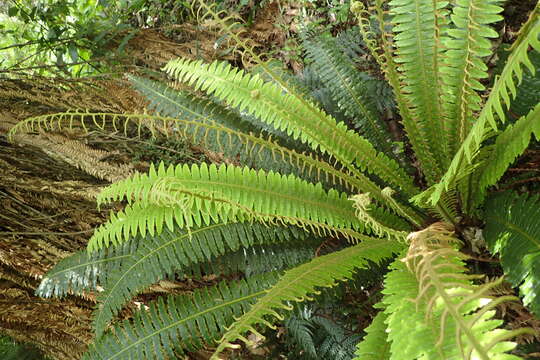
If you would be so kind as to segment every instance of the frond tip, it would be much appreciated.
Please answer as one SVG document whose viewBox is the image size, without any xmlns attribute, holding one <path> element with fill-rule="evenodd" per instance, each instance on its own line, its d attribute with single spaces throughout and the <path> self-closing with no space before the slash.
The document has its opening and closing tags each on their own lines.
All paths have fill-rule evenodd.
<svg viewBox="0 0 540 360">
<path fill-rule="evenodd" d="M 133 320 L 127 320 L 115 327 L 115 331 L 107 333 L 92 344 L 82 360 L 145 359 L 163 359 L 175 357 L 175 353 L 182 354 L 188 351 L 196 351 L 205 345 L 210 345 L 222 335 L 228 325 L 239 315 L 246 310 L 248 304 L 264 294 L 264 290 L 276 281 L 276 273 L 268 273 L 263 275 L 236 282 L 232 284 L 220 283 L 213 287 L 196 290 L 192 295 L 169 296 L 166 301 L 161 297 L 146 309 L 137 312 Z"/>
<path fill-rule="evenodd" d="M 359 244 L 334 253 L 316 258 L 310 262 L 288 271 L 283 275 L 276 285 L 271 288 L 251 309 L 236 321 L 223 337 L 212 358 L 217 360 L 219 354 L 227 348 L 236 347 L 232 342 L 239 340 L 249 344 L 249 340 L 242 334 L 250 332 L 260 335 L 255 328 L 255 325 L 260 324 L 264 326 L 273 327 L 274 319 L 282 319 L 282 313 L 291 310 L 289 302 L 298 302 L 310 299 L 310 294 L 316 294 L 319 287 L 331 287 L 336 285 L 337 281 L 350 279 L 355 269 L 368 267 L 370 261 L 379 263 L 382 259 L 391 257 L 402 249 L 402 245 L 396 242 L 390 242 L 375 238 L 365 240 Z"/>
</svg>

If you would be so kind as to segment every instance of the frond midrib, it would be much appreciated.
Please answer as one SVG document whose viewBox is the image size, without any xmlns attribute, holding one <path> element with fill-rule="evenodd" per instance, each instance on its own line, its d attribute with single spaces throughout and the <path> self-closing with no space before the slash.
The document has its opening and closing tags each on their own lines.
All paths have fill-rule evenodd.
<svg viewBox="0 0 540 360">
<path fill-rule="evenodd" d="M 149 252 L 135 261 L 128 269 L 122 271 L 122 274 L 120 278 L 116 279 L 114 285 L 106 290 L 108 291 L 106 298 L 99 300 L 103 303 L 107 303 L 117 287 L 127 275 L 131 273 L 132 270 L 149 257 L 158 252 L 158 251 L 174 242 L 179 241 L 182 239 L 189 238 L 195 234 L 200 232 L 204 232 L 217 227 L 226 226 L 226 224 L 221 223 L 208 226 L 203 228 L 192 230 L 189 232 L 173 238 L 173 239 L 153 249 Z M 97 322 L 103 313 L 102 311 L 99 311 L 94 321 Z"/>
<path fill-rule="evenodd" d="M 195 63 L 182 60 L 169 62 L 165 68 L 171 75 L 183 77 L 183 81 L 210 94 L 222 89 L 232 89 L 238 93 L 243 94 L 236 103 L 242 109 L 251 106 L 248 101 L 241 101 L 242 97 L 257 101 L 261 108 L 265 108 L 265 113 L 270 113 L 269 109 L 280 116 L 270 116 L 262 120 L 272 125 L 276 118 L 285 119 L 294 122 L 294 128 L 288 125 L 287 130 L 296 139 L 300 138 L 314 149 L 318 148 L 323 152 L 328 154 L 346 167 L 352 169 L 355 163 L 370 172 L 374 173 L 385 181 L 400 188 L 409 195 L 413 195 L 419 192 L 410 179 L 410 178 L 397 163 L 384 155 L 384 162 L 379 157 L 380 153 L 364 138 L 350 130 L 346 129 L 345 125 L 337 122 L 331 117 L 300 96 L 287 93 L 282 96 L 300 103 L 305 116 L 311 116 L 327 130 L 332 131 L 333 137 L 329 138 L 324 131 L 317 131 L 303 125 L 305 118 L 294 112 L 287 111 L 267 100 L 265 96 L 256 96 L 235 81 L 244 77 L 250 80 L 246 86 L 251 86 L 255 83 L 261 82 L 261 89 L 280 90 L 277 86 L 271 83 L 266 83 L 257 75 L 252 77 L 241 70 L 237 71 L 233 79 L 225 79 L 215 74 L 216 70 L 228 69 L 217 62 L 205 65 L 214 72 L 197 73 L 187 72 L 186 68 L 193 67 Z M 364 157 L 359 151 L 355 151 L 361 145 L 369 155 Z M 340 146 L 333 146 L 330 141 L 339 136 Z M 227 100 L 229 92 L 220 95 L 225 101 L 235 103 Z M 250 113 L 256 114 L 259 110 L 252 107 Z M 395 164 L 397 168 L 391 168 L 389 163 Z M 344 148 L 350 149 L 345 153 Z M 224 84 L 228 86 L 217 86 Z"/>
<path fill-rule="evenodd" d="M 437 174 L 441 172 L 445 165 L 442 159 L 444 159 L 446 154 L 446 139 L 443 135 L 440 146 L 435 133 L 429 133 L 427 128 L 434 126 L 440 129 L 441 122 L 439 118 L 441 111 L 437 100 L 438 94 L 429 94 L 429 88 L 426 83 L 427 79 L 434 77 L 437 78 L 437 70 L 434 63 L 432 68 L 433 74 L 427 72 L 429 63 L 425 51 L 424 38 L 420 36 L 415 36 L 416 44 L 416 48 L 418 51 L 417 58 L 420 61 L 419 68 L 421 72 L 420 81 L 420 86 L 415 86 L 415 89 L 421 91 L 421 96 L 425 101 L 420 106 L 421 108 L 425 107 L 426 111 L 420 110 L 422 113 L 427 114 L 430 118 L 420 120 L 428 123 L 420 128 L 426 138 L 428 146 L 432 149 L 432 154 L 435 155 L 435 159 L 439 164 L 437 170 Z M 423 34 L 425 31 L 421 23 L 420 12 L 421 14 L 420 1 L 414 1 L 415 10 L 415 34 Z M 435 58 L 437 55 L 437 49 L 435 46 L 434 53 Z M 435 5 L 432 11 L 436 11 Z M 417 108 L 412 111 L 416 112 Z"/>
<path fill-rule="evenodd" d="M 218 309 L 229 306 L 233 304 L 241 302 L 264 294 L 267 290 L 261 290 L 261 291 L 253 293 L 252 294 L 229 301 L 220 303 L 220 304 L 198 312 L 190 316 L 184 318 L 180 320 L 174 322 L 164 327 L 162 327 L 146 336 L 139 338 L 135 341 L 126 346 L 123 347 L 121 351 L 113 355 L 109 360 L 113 359 L 127 350 L 143 342 L 147 339 L 152 337 L 162 332 L 195 318 L 205 314 L 210 313 Z"/>
<path fill-rule="evenodd" d="M 531 236 L 528 232 L 521 227 L 517 226 L 515 223 L 507 221 L 504 219 L 496 215 L 492 214 L 491 214 L 485 219 L 488 220 L 493 220 L 498 223 L 507 227 L 518 233 L 532 243 L 537 245 L 537 246 L 540 251 L 540 238 L 535 238 Z"/>
<path fill-rule="evenodd" d="M 461 82 L 462 85 L 458 92 L 460 95 L 460 102 L 455 106 L 459 108 L 459 115 L 458 119 L 459 124 L 458 129 L 458 136 L 459 144 L 463 143 L 467 131 L 466 127 L 467 115 L 467 91 L 469 83 L 470 71 L 467 70 L 473 66 L 471 61 L 469 60 L 472 54 L 471 50 L 471 46 L 472 38 L 470 35 L 471 29 L 475 27 L 472 23 L 471 19 L 473 15 L 472 13 L 474 7 L 472 2 L 468 10 L 467 37 L 467 45 L 466 52 L 465 67 L 463 71 L 463 79 Z"/>
<path fill-rule="evenodd" d="M 350 216 L 352 212 L 347 211 L 340 207 L 330 205 L 328 201 L 320 202 L 311 200 L 300 197 L 296 197 L 291 194 L 288 195 L 283 193 L 262 189 L 259 187 L 251 187 L 238 184 L 226 183 L 217 181 L 203 180 L 199 179 L 195 180 L 184 179 L 180 180 L 173 178 L 174 182 L 199 184 L 203 183 L 205 184 L 214 185 L 218 188 L 224 188 L 228 187 L 242 191 L 248 191 L 252 193 L 259 193 L 271 197 L 276 197 L 301 203 L 305 203 L 315 207 L 325 208 L 326 209 Z M 196 187 L 194 190 L 198 190 Z M 352 209 L 352 203 L 351 205 L 351 211 Z"/>
</svg>

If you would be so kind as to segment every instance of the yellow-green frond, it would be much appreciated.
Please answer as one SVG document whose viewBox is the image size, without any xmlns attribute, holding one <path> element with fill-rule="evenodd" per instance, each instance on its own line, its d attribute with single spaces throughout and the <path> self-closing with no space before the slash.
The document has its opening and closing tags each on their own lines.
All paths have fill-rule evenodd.
<svg viewBox="0 0 540 360">
<path fill-rule="evenodd" d="M 374 174 L 395 187 L 411 195 L 417 192 L 411 178 L 399 166 L 397 162 L 390 159 L 385 155 L 377 152 L 369 142 L 347 128 L 345 124 L 339 123 L 310 102 L 286 93 L 275 83 L 265 82 L 257 75 L 252 76 L 223 62 L 216 62 L 209 64 L 183 59 L 171 60 L 164 69 L 176 79 L 208 94 L 214 96 L 239 110 L 250 113 L 279 130 L 284 131 L 293 138 L 308 144 L 315 150 L 319 150 L 332 156 L 344 166 L 349 167 L 354 164 L 362 170 Z"/>
<path fill-rule="evenodd" d="M 390 360 L 390 344 L 388 343 L 385 322 L 388 316 L 381 310 L 375 317 L 370 325 L 365 329 L 366 335 L 358 345 L 355 353 L 356 357 L 352 360 Z"/>
<path fill-rule="evenodd" d="M 447 143 L 448 139 L 444 135 L 444 123 L 441 119 L 442 113 L 440 98 L 439 61 L 441 50 L 441 41 L 439 37 L 441 30 L 440 17 L 438 13 L 448 5 L 448 1 L 418 0 L 393 0 L 389 2 L 394 42 L 396 47 L 394 60 L 398 65 L 402 93 L 405 100 L 409 105 L 411 115 L 416 123 L 437 163 L 437 173 L 442 174 L 447 165 L 450 154 Z"/>
<path fill-rule="evenodd" d="M 400 75 L 398 69 L 399 65 L 395 60 L 395 50 L 392 38 L 392 33 L 388 30 L 392 27 L 388 20 L 386 8 L 387 4 L 387 0 L 376 0 L 373 12 L 373 16 L 378 24 L 378 31 L 382 34 L 378 37 L 372 29 L 371 20 L 372 12 L 366 9 L 364 5 L 360 2 L 354 2 L 351 8 L 356 14 L 359 21 L 361 33 L 366 44 L 377 61 L 389 84 L 392 88 L 401 117 L 401 121 L 413 150 L 420 163 L 423 173 L 430 184 L 436 183 L 442 175 L 442 171 L 430 146 L 430 140 L 424 134 L 425 132 L 421 124 L 413 115 L 413 110 L 408 102 L 402 89 L 402 84 Z"/>
<path fill-rule="evenodd" d="M 485 87 L 480 81 L 488 77 L 487 68 L 483 60 L 492 53 L 492 46 L 489 38 L 498 38 L 498 33 L 488 25 L 503 20 L 499 13 L 503 10 L 499 5 L 501 0 L 457 0 L 452 10 L 451 21 L 452 27 L 447 30 L 448 36 L 444 44 L 447 48 L 444 65 L 441 69 L 444 84 L 442 96 L 444 103 L 444 120 L 448 125 L 449 144 L 452 148 L 451 154 L 454 154 L 469 132 L 473 123 L 473 113 L 480 110 L 482 101 L 478 92 L 484 91 Z"/>
<path fill-rule="evenodd" d="M 457 181 L 464 176 L 463 172 L 469 172 L 473 171 L 468 165 L 472 164 L 479 151 L 481 143 L 487 138 L 491 131 L 497 130 L 497 116 L 502 123 L 505 118 L 503 105 L 508 108 L 517 91 L 515 77 L 518 85 L 521 80 L 524 66 L 534 73 L 535 69 L 530 60 L 528 54 L 530 47 L 540 52 L 540 5 L 537 5 L 526 24 L 522 28 L 520 34 L 512 47 L 512 51 L 501 74 L 496 80 L 491 92 L 478 118 L 452 160 L 451 164 L 439 184 L 438 183 L 430 196 L 430 202 L 435 205 L 439 200 L 442 193 L 454 187 Z"/>
<path fill-rule="evenodd" d="M 404 260 L 399 259 L 393 263 L 391 272 L 386 276 L 383 303 L 385 307 L 388 340 L 391 344 L 391 359 L 400 360 L 410 360 L 424 358 L 445 360 L 450 359 L 473 360 L 520 359 L 508 353 L 516 346 L 510 339 L 527 331 L 523 329 L 510 331 L 499 328 L 503 321 L 495 319 L 495 307 L 502 302 L 513 300 L 514 297 L 489 298 L 488 292 L 502 280 L 475 286 L 478 276 L 466 275 L 465 256 L 455 248 L 461 244 L 447 224 L 435 223 L 426 229 L 409 235 L 410 247 Z"/>
<path fill-rule="evenodd" d="M 224 222 L 261 221 L 267 223 L 277 223 L 301 226 L 310 231 L 323 234 L 341 234 L 354 239 L 355 230 L 362 231 L 365 227 L 354 215 L 354 210 L 346 195 L 335 190 L 325 191 L 320 184 L 311 184 L 292 175 L 285 176 L 272 172 L 261 171 L 229 165 L 185 165 L 170 166 L 166 170 L 162 162 L 157 172 L 153 166 L 148 174 L 139 174 L 120 182 L 111 185 L 102 191 L 98 198 L 98 203 L 127 199 L 131 205 L 116 215 L 112 216 L 110 221 L 96 230 L 88 245 L 90 251 L 108 244 L 109 241 L 120 242 L 140 232 L 144 235 L 146 230 L 159 232 L 165 223 L 171 230 L 175 224 L 183 229 L 213 222 Z"/>
<path fill-rule="evenodd" d="M 379 262 L 383 259 L 391 257 L 402 249 L 402 245 L 396 242 L 391 242 L 380 239 L 367 239 L 358 245 L 327 255 L 316 258 L 310 262 L 288 271 L 281 277 L 277 284 L 268 290 L 266 294 L 255 303 L 248 312 L 238 319 L 224 335 L 212 358 L 217 360 L 219 353 L 230 347 L 237 347 L 232 342 L 239 340 L 250 343 L 245 334 L 251 332 L 260 335 L 254 326 L 261 325 L 272 327 L 274 322 L 278 319 L 282 319 L 282 313 L 291 310 L 290 302 L 298 302 L 308 300 L 312 294 L 317 293 L 317 288 L 335 286 L 337 282 L 351 277 L 355 269 L 368 267 L 369 261 Z"/>
</svg>

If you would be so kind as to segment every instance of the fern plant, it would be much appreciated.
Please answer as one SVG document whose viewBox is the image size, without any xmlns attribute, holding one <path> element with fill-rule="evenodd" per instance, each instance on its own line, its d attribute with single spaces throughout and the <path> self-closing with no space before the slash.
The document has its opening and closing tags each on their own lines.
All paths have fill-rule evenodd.
<svg viewBox="0 0 540 360">
<path fill-rule="evenodd" d="M 80 110 L 28 119 L 15 129 L 73 126 L 125 129 L 130 122 L 183 136 L 225 156 L 223 164 L 161 166 L 108 187 L 97 198 L 100 205 L 122 200 L 128 205 L 95 231 L 88 245 L 88 252 L 59 264 L 43 281 L 39 291 L 44 296 L 82 291 L 84 283 L 93 288 L 96 280 L 104 290 L 99 293 L 95 321 L 96 339 L 84 359 L 162 358 L 208 346 L 216 348 L 213 358 L 261 334 L 261 328 L 274 326 L 299 302 L 309 300 L 322 291 L 352 277 L 356 271 L 392 260 L 386 274 L 382 300 L 375 307 L 379 312 L 357 349 L 357 359 L 515 359 L 513 338 L 529 329 L 507 330 L 494 314 L 498 304 L 518 298 L 490 296 L 490 290 L 503 280 L 483 281 L 466 266 L 465 245 L 478 251 L 478 243 L 466 233 L 483 220 L 487 225 L 486 239 L 491 250 L 500 254 L 504 270 L 534 312 L 540 305 L 536 283 L 540 278 L 536 264 L 538 239 L 537 199 L 520 197 L 495 200 L 483 211 L 488 192 L 518 155 L 525 150 L 533 134 L 539 138 L 540 104 L 506 128 L 506 114 L 526 69 L 534 74 L 528 53 L 540 50 L 540 5 L 536 6 L 514 42 L 504 68 L 488 90 L 486 59 L 493 53 L 490 39 L 499 36 L 491 26 L 502 19 L 499 0 L 375 0 L 370 9 L 358 2 L 350 7 L 357 16 L 364 42 L 391 87 L 417 172 L 401 166 L 389 143 L 393 140 L 361 75 L 328 36 L 306 39 L 306 50 L 341 115 L 356 122 L 360 134 L 322 109 L 305 86 L 261 59 L 234 29 L 235 20 L 200 4 L 244 50 L 243 56 L 257 64 L 252 74 L 221 61 L 210 64 L 184 59 L 171 60 L 162 70 L 181 87 L 132 77 L 133 85 L 148 98 L 150 114 L 87 113 Z M 109 325 L 129 300 L 159 279 L 194 277 L 207 274 L 228 275 L 219 284 L 148 304 L 131 319 Z M 318 250 L 329 238 L 341 241 L 340 250 L 321 255 Z"/>
</svg>

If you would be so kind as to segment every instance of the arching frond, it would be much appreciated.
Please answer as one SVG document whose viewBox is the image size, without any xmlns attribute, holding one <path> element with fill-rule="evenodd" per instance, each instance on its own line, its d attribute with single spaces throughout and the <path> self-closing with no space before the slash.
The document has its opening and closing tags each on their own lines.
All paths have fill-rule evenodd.
<svg viewBox="0 0 540 360">
<path fill-rule="evenodd" d="M 472 285 L 477 276 L 467 275 L 464 260 L 465 256 L 456 250 L 459 242 L 447 224 L 435 223 L 424 230 L 411 234 L 409 238 L 411 242 L 407 255 L 404 260 L 396 260 L 391 267 L 392 271 L 386 277 L 383 303 L 385 307 L 388 340 L 391 344 L 391 359 L 409 360 L 421 358 L 438 359 L 480 359 L 484 360 L 503 359 L 519 359 L 507 353 L 517 345 L 508 339 L 527 331 L 523 329 L 510 331 L 496 328 L 502 324 L 502 320 L 493 319 L 495 312 L 494 307 L 502 302 L 514 299 L 510 296 L 492 299 L 487 296 L 488 291 L 499 283 L 493 282 L 482 285 Z"/>
<path fill-rule="evenodd" d="M 378 154 L 370 143 L 353 132 L 347 130 L 344 124 L 335 125 L 336 121 L 318 108 L 284 80 L 257 54 L 247 40 L 237 35 L 233 30 L 237 22 L 216 12 L 214 8 L 199 0 L 200 5 L 206 17 L 214 21 L 233 39 L 234 43 L 244 50 L 243 56 L 247 56 L 260 67 L 270 81 L 261 89 L 254 85 L 262 85 L 263 81 L 257 76 L 251 78 L 241 71 L 235 70 L 224 63 L 216 63 L 199 68 L 196 62 L 180 59 L 171 61 L 165 66 L 166 70 L 198 89 L 214 95 L 231 105 L 248 111 L 278 129 L 286 131 L 293 139 L 299 139 L 313 148 L 329 154 L 345 167 L 354 172 L 354 164 L 364 171 L 371 172 L 389 184 L 411 196 L 419 192 L 412 180 L 398 164 L 383 154 Z M 220 80 L 212 78 L 216 73 L 207 78 L 204 74 L 207 70 L 216 70 L 219 74 L 220 68 L 230 75 L 226 85 Z M 185 69 L 181 71 L 180 67 L 194 65 L 196 69 Z M 231 97 L 231 85 L 235 90 L 235 95 Z M 192 70 L 202 70 L 202 74 L 194 72 Z M 283 97 L 273 96 L 284 93 Z M 321 134 L 331 134 L 321 137 Z M 214 83 L 204 85 L 205 82 Z"/>
<path fill-rule="evenodd" d="M 441 171 L 429 143 L 430 141 L 424 135 L 424 130 L 421 125 L 413 115 L 411 107 L 402 91 L 401 84 L 402 84 L 398 70 L 398 63 L 395 61 L 394 54 L 395 49 L 392 41 L 392 35 L 389 31 L 391 24 L 387 21 L 386 0 L 375 0 L 373 16 L 378 24 L 378 30 L 381 36 L 376 35 L 371 22 L 372 13 L 359 1 L 354 2 L 350 9 L 356 14 L 360 25 L 360 31 L 363 37 L 364 41 L 379 65 L 393 91 L 401 117 L 404 128 L 416 156 L 419 159 L 422 170 L 429 183 L 436 183 L 442 175 Z"/>
<path fill-rule="evenodd" d="M 519 288 L 525 305 L 529 306 L 535 314 L 540 315 L 540 297 L 537 290 L 540 283 L 540 222 L 540 202 L 538 196 L 527 197 L 527 194 L 520 195 L 508 192 L 501 195 L 495 196 L 488 200 L 485 207 L 486 226 L 484 236 L 491 252 L 499 254 L 504 271 L 512 285 Z"/>
<path fill-rule="evenodd" d="M 375 317 L 370 325 L 365 330 L 366 334 L 362 341 L 357 346 L 356 356 L 354 360 L 390 360 L 390 345 L 387 340 L 386 327 L 385 322 L 388 316 L 381 310 Z"/>
<path fill-rule="evenodd" d="M 193 87 L 228 103 L 229 105 L 252 114 L 280 130 L 285 131 L 293 138 L 308 144 L 315 150 L 319 150 L 332 156 L 344 166 L 357 165 L 361 170 L 369 172 L 407 193 L 413 195 L 416 191 L 411 179 L 399 166 L 396 162 L 376 151 L 370 143 L 319 109 L 312 103 L 283 92 L 281 88 L 273 83 L 265 82 L 258 76 L 252 76 L 223 62 L 215 62 L 211 64 L 205 64 L 200 61 L 192 61 L 184 59 L 177 59 L 169 62 L 164 69 L 174 78 Z"/>
<path fill-rule="evenodd" d="M 108 323 L 131 298 L 150 285 L 166 277 L 177 273 L 181 273 L 194 264 L 207 262 L 228 252 L 256 245 L 300 241 L 306 239 L 306 234 L 293 228 L 266 227 L 260 224 L 210 224 L 199 228 L 195 228 L 188 232 L 179 230 L 162 232 L 160 235 L 148 236 L 137 241 L 140 245 L 131 257 L 114 269 L 109 269 L 107 281 L 101 283 L 104 291 L 99 294 L 98 300 L 99 304 L 94 320 L 95 333 L 100 336 L 104 331 Z"/>
<path fill-rule="evenodd" d="M 500 0 L 459 0 L 452 9 L 451 22 L 454 27 L 447 30 L 449 37 L 444 44 L 448 49 L 445 54 L 444 67 L 441 68 L 444 84 L 442 99 L 444 103 L 444 121 L 448 123 L 449 131 L 449 143 L 453 151 L 449 154 L 454 154 L 458 147 L 465 139 L 470 130 L 473 123 L 473 112 L 480 110 L 482 101 L 478 92 L 485 90 L 485 86 L 479 82 L 488 77 L 487 68 L 482 59 L 492 54 L 490 38 L 497 38 L 499 34 L 488 25 L 502 20 L 501 12 L 503 8 L 499 6 Z"/>
<path fill-rule="evenodd" d="M 181 120 L 188 120 L 205 122 L 212 121 L 230 129 L 237 130 L 248 133 L 257 129 L 254 126 L 233 112 L 207 99 L 174 89 L 163 83 L 135 76 L 130 76 L 129 78 L 135 89 L 145 96 L 149 101 L 149 107 L 154 110 L 161 116 L 173 118 Z"/>
<path fill-rule="evenodd" d="M 182 354 L 200 349 L 205 345 L 212 345 L 225 331 L 226 327 L 234 321 L 234 317 L 238 316 L 246 310 L 249 305 L 264 294 L 264 290 L 273 284 L 277 278 L 276 273 L 269 273 L 243 280 L 230 284 L 223 282 L 214 287 L 195 290 L 192 295 L 169 296 L 165 301 L 162 296 L 155 302 L 150 304 L 148 310 L 144 309 L 136 313 L 133 320 L 124 321 L 111 332 L 106 333 L 93 344 L 83 358 L 85 360 L 139 359 L 144 360 L 175 357 L 175 353 Z"/>
<path fill-rule="evenodd" d="M 239 113 L 214 101 L 169 87 L 165 84 L 147 79 L 138 77 L 130 76 L 131 81 L 137 90 L 150 101 L 149 107 L 164 117 L 169 117 L 181 120 L 188 120 L 214 123 L 243 134 L 272 139 L 281 145 L 300 152 L 305 152 L 309 148 L 300 146 L 289 139 L 286 133 L 277 130 L 265 123 L 260 121 L 255 117 L 243 113 Z M 262 157 L 270 157 L 260 151 L 256 152 L 258 156 L 254 163 Z M 244 163 L 250 159 L 239 158 Z M 235 158 L 236 153 L 230 155 Z M 241 155 L 248 152 L 240 152 Z M 242 140 L 238 137 L 237 142 Z"/>
<path fill-rule="evenodd" d="M 280 145 L 272 140 L 233 130 L 220 125 L 213 121 L 191 120 L 184 120 L 154 115 L 74 112 L 51 114 L 29 118 L 19 123 L 11 130 L 11 134 L 20 131 L 27 131 L 71 128 L 77 125 L 87 130 L 94 126 L 103 130 L 126 132 L 131 123 L 140 128 L 144 126 L 155 132 L 160 128 L 166 128 L 162 124 L 173 123 L 178 133 L 194 143 L 201 143 L 204 147 L 217 152 L 223 152 L 232 158 L 238 158 L 240 162 L 254 163 L 260 168 L 273 170 L 278 169 L 284 174 L 292 172 L 299 176 L 350 190 L 354 192 L 369 192 L 381 205 L 386 202 L 381 194 L 381 188 L 361 172 L 330 164 L 313 155 L 296 152 Z"/>
<path fill-rule="evenodd" d="M 337 233 L 350 237 L 355 237 L 353 229 L 362 231 L 364 227 L 362 223 L 354 218 L 354 210 L 345 195 L 333 190 L 326 192 L 320 184 L 314 185 L 294 177 L 222 164 L 219 168 L 214 165 L 171 166 L 166 170 L 162 163 L 157 171 L 152 166 L 148 175 L 139 174 L 120 182 L 110 185 L 98 197 L 98 204 L 105 202 L 126 199 L 133 204 L 111 218 L 109 222 L 97 229 L 90 240 L 88 246 L 89 252 L 107 245 L 111 240 L 118 244 L 128 237 L 156 229 L 158 234 L 165 223 L 172 230 L 174 221 L 179 228 L 188 228 L 202 224 L 238 222 L 255 220 L 270 223 L 280 223 L 300 226 L 317 233 Z"/>
<path fill-rule="evenodd" d="M 444 192 L 455 186 L 456 182 L 465 176 L 463 173 L 472 171 L 467 165 L 472 163 L 480 148 L 481 144 L 492 130 L 497 130 L 496 117 L 503 123 L 505 119 L 503 107 L 509 107 L 511 100 L 516 94 L 516 87 L 522 79 L 524 65 L 534 74 L 535 70 L 530 61 L 528 54 L 530 47 L 540 52 L 540 3 L 532 13 L 527 23 L 523 26 L 517 39 L 513 44 L 512 51 L 501 74 L 496 80 L 491 92 L 478 118 L 455 155 L 447 171 L 439 183 L 435 187 L 430 196 L 430 203 L 436 204 Z M 517 83 L 513 78 L 517 77 Z"/>
<path fill-rule="evenodd" d="M 447 5 L 447 1 L 419 0 L 408 1 L 394 0 L 389 2 L 390 10 L 392 17 L 392 29 L 396 48 L 394 60 L 399 65 L 400 79 L 402 84 L 401 91 L 405 100 L 409 105 L 411 115 L 425 138 L 426 143 L 437 162 L 437 173 L 442 174 L 447 165 L 448 159 L 451 155 L 448 148 L 448 140 L 444 134 L 440 96 L 439 64 L 442 45 L 440 37 L 442 26 L 439 22 L 441 18 L 439 14 Z"/>
<path fill-rule="evenodd" d="M 402 248 L 398 242 L 390 242 L 380 239 L 366 239 L 362 243 L 331 254 L 316 258 L 310 262 L 288 271 L 280 278 L 279 282 L 252 306 L 250 310 L 237 320 L 225 334 L 212 358 L 217 359 L 219 353 L 228 347 L 235 347 L 232 342 L 238 340 L 249 343 L 248 339 L 243 335 L 247 332 L 252 332 L 260 335 L 255 328 L 256 324 L 272 327 L 276 319 L 282 319 L 281 312 L 291 310 L 289 302 L 297 302 L 309 299 L 309 295 L 316 293 L 318 287 L 333 287 L 337 281 L 350 278 L 356 268 L 365 268 L 370 261 L 378 263 L 383 259 L 390 257 Z"/>
</svg>

